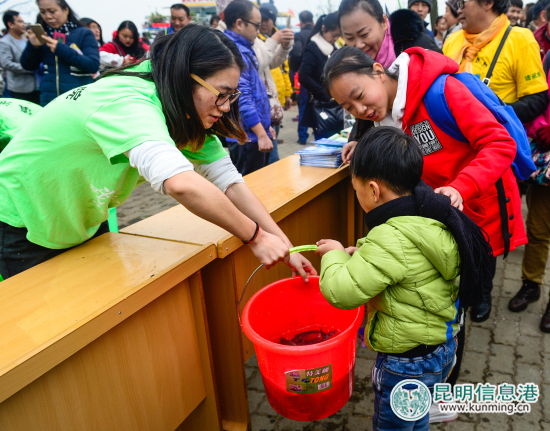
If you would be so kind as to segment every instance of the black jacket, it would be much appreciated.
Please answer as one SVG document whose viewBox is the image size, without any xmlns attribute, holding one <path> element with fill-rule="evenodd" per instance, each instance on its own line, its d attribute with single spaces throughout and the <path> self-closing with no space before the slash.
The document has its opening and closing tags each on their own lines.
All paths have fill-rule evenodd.
<svg viewBox="0 0 550 431">
<path fill-rule="evenodd" d="M 294 42 L 294 46 L 289 55 L 289 63 L 290 69 L 296 72 L 299 70 L 301 63 L 307 40 L 309 36 L 313 29 L 313 25 L 308 24 L 299 32 L 295 34 Z"/>
<path fill-rule="evenodd" d="M 331 96 L 324 91 L 322 80 L 323 69 L 329 57 L 323 54 L 315 42 L 310 41 L 306 47 L 302 57 L 302 60 L 298 74 L 301 87 L 305 88 L 309 92 L 309 96 L 300 126 L 317 128 L 317 119 L 314 107 L 314 99 L 321 102 L 330 102 Z"/>
<path fill-rule="evenodd" d="M 411 10 L 403 9 L 394 12 L 390 15 L 391 31 L 392 38 L 394 42 L 394 48 L 396 56 L 398 56 L 407 49 L 414 47 L 420 47 L 442 53 L 441 49 L 437 46 L 434 40 L 426 31 L 424 23 L 418 14 Z"/>
</svg>

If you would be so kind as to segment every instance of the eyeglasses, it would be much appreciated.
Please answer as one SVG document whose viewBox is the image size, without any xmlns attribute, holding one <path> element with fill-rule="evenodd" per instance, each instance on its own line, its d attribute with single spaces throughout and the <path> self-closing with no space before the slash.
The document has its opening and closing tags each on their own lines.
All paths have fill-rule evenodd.
<svg viewBox="0 0 550 431">
<path fill-rule="evenodd" d="M 242 93 L 237 89 L 231 93 L 222 93 L 217 90 L 212 86 L 202 79 L 196 75 L 192 73 L 190 74 L 191 78 L 218 97 L 215 103 L 217 107 L 224 105 L 228 100 L 230 105 L 235 102 L 239 98 Z"/>
<path fill-rule="evenodd" d="M 457 3 L 457 10 L 460 9 L 464 9 L 465 3 L 471 0 L 458 0 Z"/>
<path fill-rule="evenodd" d="M 256 23 L 243 19 L 242 20 L 242 21 L 252 25 L 255 26 L 257 32 L 258 31 L 259 31 L 261 24 L 262 23 Z"/>
</svg>

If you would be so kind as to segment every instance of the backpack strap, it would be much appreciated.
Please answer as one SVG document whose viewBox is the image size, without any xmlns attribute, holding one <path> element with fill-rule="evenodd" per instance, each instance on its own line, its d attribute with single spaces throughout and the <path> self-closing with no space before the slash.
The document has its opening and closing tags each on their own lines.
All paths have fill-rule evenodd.
<svg viewBox="0 0 550 431">
<path fill-rule="evenodd" d="M 423 99 L 430 118 L 433 122 L 438 127 L 453 138 L 459 141 L 468 142 L 460 130 L 452 113 L 447 103 L 445 95 L 445 87 L 447 79 L 450 75 L 446 74 L 442 74 L 435 80 L 425 94 Z"/>
<path fill-rule="evenodd" d="M 504 249 L 503 258 L 505 259 L 509 253 L 510 247 L 510 243 L 511 235 L 509 231 L 508 224 L 508 214 L 506 202 L 506 198 L 505 191 L 502 178 L 499 178 L 495 184 L 497 191 L 501 224 L 501 230 L 503 238 L 504 244 Z"/>
<path fill-rule="evenodd" d="M 483 83 L 488 86 L 490 85 L 490 79 L 500 54 L 503 48 L 508 36 L 512 29 L 512 26 L 509 26 L 504 34 L 496 52 L 492 62 L 487 73 L 486 77 L 483 79 Z"/>
</svg>

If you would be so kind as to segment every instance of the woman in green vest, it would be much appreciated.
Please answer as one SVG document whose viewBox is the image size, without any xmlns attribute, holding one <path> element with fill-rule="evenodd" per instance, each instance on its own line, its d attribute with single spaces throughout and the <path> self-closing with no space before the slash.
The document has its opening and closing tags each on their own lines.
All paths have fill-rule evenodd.
<svg viewBox="0 0 550 431">
<path fill-rule="evenodd" d="M 244 63 L 236 45 L 222 33 L 204 26 L 188 25 L 179 32 L 159 39 L 151 51 L 151 58 L 122 69 L 116 69 L 95 83 L 77 88 L 59 96 L 39 113 L 10 143 L 0 156 L 0 275 L 6 279 L 107 231 L 108 209 L 123 204 L 135 187 L 145 180 L 159 193 L 170 195 L 193 213 L 223 228 L 250 245 L 255 256 L 268 268 L 282 260 L 304 278 L 315 271 L 309 261 L 298 255 L 289 255 L 290 242 L 236 170 L 215 133 L 244 141 L 246 136 L 240 125 L 238 104 L 234 104 L 240 94 L 237 88 Z"/>
</svg>

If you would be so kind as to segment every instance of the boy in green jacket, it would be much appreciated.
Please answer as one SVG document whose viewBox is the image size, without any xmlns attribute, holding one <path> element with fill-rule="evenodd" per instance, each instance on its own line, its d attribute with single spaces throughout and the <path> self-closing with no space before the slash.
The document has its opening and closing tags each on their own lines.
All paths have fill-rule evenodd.
<svg viewBox="0 0 550 431">
<path fill-rule="evenodd" d="M 452 205 L 449 197 L 436 193 L 422 181 L 423 156 L 414 138 L 393 127 L 377 127 L 366 134 L 357 145 L 351 161 L 352 183 L 361 206 L 366 213 L 365 221 L 369 229 L 368 236 L 357 241 L 357 247 L 344 248 L 339 242 L 332 240 L 319 240 L 317 253 L 322 255 L 320 285 L 324 297 L 336 308 L 351 309 L 367 304 L 368 319 L 364 337 L 366 345 L 379 353 L 371 375 L 375 396 L 374 430 L 428 430 L 431 397 L 423 387 L 433 393 L 434 384 L 444 382 L 452 370 L 457 346 L 455 337 L 463 321 L 463 312 L 470 305 L 480 300 L 479 280 L 490 272 L 484 270 L 490 264 L 491 248 L 477 225 Z M 409 379 L 421 382 L 400 386 L 400 382 Z M 455 413 L 445 420 L 455 420 Z"/>
</svg>

